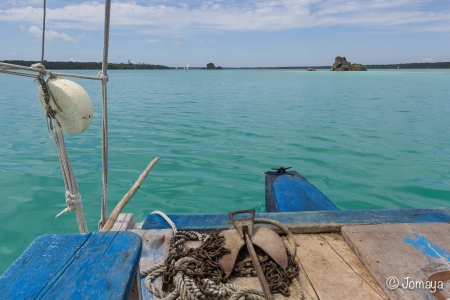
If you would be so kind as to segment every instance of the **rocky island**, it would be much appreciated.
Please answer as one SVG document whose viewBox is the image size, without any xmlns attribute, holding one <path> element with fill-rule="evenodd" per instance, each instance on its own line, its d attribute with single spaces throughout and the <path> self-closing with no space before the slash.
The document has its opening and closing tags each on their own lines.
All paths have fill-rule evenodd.
<svg viewBox="0 0 450 300">
<path fill-rule="evenodd" d="M 211 62 L 212 63 L 208 63 L 206 69 L 207 70 L 222 70 L 222 67 L 220 66 L 215 67 L 215 65 Z"/>
<path fill-rule="evenodd" d="M 331 68 L 330 71 L 367 71 L 367 67 L 361 64 L 353 63 L 347 61 L 345 57 L 337 56 L 334 63 Z"/>
<path fill-rule="evenodd" d="M 316 69 L 311 67 L 310 67 L 305 71 L 316 71 Z"/>
</svg>

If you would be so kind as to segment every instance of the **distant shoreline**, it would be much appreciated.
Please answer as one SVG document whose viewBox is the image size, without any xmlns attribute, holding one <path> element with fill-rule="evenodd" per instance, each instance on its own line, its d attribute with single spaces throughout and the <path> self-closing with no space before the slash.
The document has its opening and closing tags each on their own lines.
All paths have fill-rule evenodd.
<svg viewBox="0 0 450 300">
<path fill-rule="evenodd" d="M 450 62 L 438 62 L 434 63 L 412 63 L 390 64 L 379 64 L 365 65 L 369 69 L 450 69 Z M 54 70 L 60 69 L 69 70 L 101 70 L 101 62 L 56 62 L 44 61 L 44 64 L 47 69 Z M 108 69 L 115 70 L 128 70 L 132 69 L 155 70 L 174 70 L 178 68 L 178 70 L 183 69 L 183 67 L 170 67 L 162 65 L 145 64 L 119 63 L 108 63 Z M 321 69 L 330 69 L 332 66 L 290 66 L 288 67 L 223 67 L 223 69 L 244 70 L 256 70 L 265 69 L 269 70 L 282 69 L 306 69 L 310 68 Z M 39 61 L 8 60 L 5 60 L 0 62 L 25 66 L 30 66 Z M 206 69 L 203 67 L 189 67 L 189 69 Z"/>
</svg>

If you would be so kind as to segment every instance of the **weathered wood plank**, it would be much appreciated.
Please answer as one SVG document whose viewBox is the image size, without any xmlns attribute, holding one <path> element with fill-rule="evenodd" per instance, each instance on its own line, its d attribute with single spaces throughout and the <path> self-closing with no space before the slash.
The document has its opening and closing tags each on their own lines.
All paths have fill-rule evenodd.
<svg viewBox="0 0 450 300">
<path fill-rule="evenodd" d="M 266 211 L 269 212 L 283 212 L 306 211 L 336 210 L 338 209 L 322 192 L 309 182 L 305 178 L 295 171 L 290 171 L 282 174 L 271 173 L 266 173 L 265 180 L 265 189 Z"/>
<path fill-rule="evenodd" d="M 333 233 L 329 233 L 325 234 L 320 234 L 339 256 L 341 256 L 345 261 L 352 269 L 359 276 L 373 289 L 384 299 L 388 299 L 387 295 L 384 292 L 370 273 L 342 236 L 341 234 Z"/>
<path fill-rule="evenodd" d="M 423 223 L 450 222 L 450 208 L 436 208 L 434 209 L 407 209 L 385 210 L 344 210 L 322 211 L 295 212 L 277 213 L 257 213 L 255 218 L 269 218 L 280 222 L 289 227 L 293 233 L 309 233 L 332 232 L 340 232 L 341 227 L 345 225 L 362 224 L 408 223 Z M 180 230 L 225 230 L 231 228 L 232 224 L 227 214 L 173 214 L 168 215 Z M 170 227 L 166 221 L 158 215 L 147 215 L 142 225 L 142 229 L 165 229 Z"/>
<path fill-rule="evenodd" d="M 304 299 L 305 300 L 320 300 L 304 268 L 301 262 L 297 259 L 300 268 L 299 273 L 298 279 L 301 287 Z"/>
<path fill-rule="evenodd" d="M 131 213 L 120 213 L 118 217 L 111 230 L 109 231 L 126 231 L 127 229 L 131 229 L 134 227 L 135 223 L 134 215 Z"/>
<path fill-rule="evenodd" d="M 27 249 L 0 278 L 0 289 L 3 299 L 126 299 L 130 291 L 133 280 L 137 271 L 138 261 L 141 251 L 141 239 L 138 235 L 128 232 L 105 232 L 103 233 L 71 234 L 67 235 L 48 235 L 42 236 L 35 240 Z"/>
<path fill-rule="evenodd" d="M 387 299 L 386 295 L 377 287 L 375 282 L 359 260 L 341 236 L 337 235 L 300 234 L 294 236 L 297 244 L 297 257 L 300 261 L 316 293 L 321 300 L 332 299 Z"/>
<path fill-rule="evenodd" d="M 172 229 L 152 230 L 136 230 L 134 229 L 130 231 L 140 235 L 142 239 L 142 251 L 141 258 L 139 264 L 140 270 L 144 271 L 149 269 L 164 262 L 165 256 L 169 253 L 170 239 L 172 237 L 173 233 Z M 150 293 L 145 285 L 145 277 L 140 277 L 141 287 L 141 298 L 148 300 L 155 299 L 151 293 Z M 162 289 L 162 279 L 163 278 L 159 277 L 152 282 L 158 287 Z"/>
<path fill-rule="evenodd" d="M 408 282 L 415 281 L 426 283 L 431 275 L 437 272 L 449 270 L 450 266 L 450 224 L 442 223 L 432 223 L 428 224 L 395 224 L 352 226 L 343 226 L 342 234 L 389 297 L 394 300 L 399 299 L 435 299 L 429 290 L 423 286 L 414 284 L 411 290 Z M 388 289 L 387 280 L 393 276 L 398 280 L 399 288 Z M 445 292 L 450 293 L 450 283 L 445 285 Z M 395 279 L 391 279 L 390 284 L 394 283 Z"/>
</svg>

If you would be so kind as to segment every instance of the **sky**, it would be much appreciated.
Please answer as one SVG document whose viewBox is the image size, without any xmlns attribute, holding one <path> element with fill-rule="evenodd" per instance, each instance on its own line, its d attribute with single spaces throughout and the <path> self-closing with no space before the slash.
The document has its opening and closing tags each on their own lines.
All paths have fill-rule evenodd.
<svg viewBox="0 0 450 300">
<path fill-rule="evenodd" d="M 181 67 L 189 63 L 189 67 L 204 67 L 211 61 L 217 66 L 230 67 L 332 66 L 336 55 L 344 56 L 351 62 L 366 64 L 391 64 L 417 62 L 433 62 L 450 61 L 450 0 L 220 0 L 133 0 L 112 0 L 111 16 L 109 62 L 118 63 L 126 62 L 160 64 L 172 67 Z M 47 0 L 45 59 L 49 61 L 102 61 L 104 14 L 104 2 L 76 0 Z M 43 0 L 0 0 L 0 60 L 40 60 L 43 11 Z"/>
</svg>

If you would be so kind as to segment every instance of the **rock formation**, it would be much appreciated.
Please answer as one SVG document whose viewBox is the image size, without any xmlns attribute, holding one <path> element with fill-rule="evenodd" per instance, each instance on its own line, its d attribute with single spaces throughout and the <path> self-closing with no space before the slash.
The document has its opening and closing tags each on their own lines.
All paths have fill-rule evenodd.
<svg viewBox="0 0 450 300">
<path fill-rule="evenodd" d="M 367 71 L 367 67 L 366 67 L 361 64 L 351 64 L 351 62 L 348 62 L 345 57 L 337 56 L 333 65 L 330 70 L 333 71 Z"/>
<path fill-rule="evenodd" d="M 215 70 L 216 68 L 214 64 L 212 63 L 208 63 L 206 69 L 209 70 Z"/>
<path fill-rule="evenodd" d="M 316 69 L 314 68 L 310 68 L 312 67 L 309 68 L 305 71 L 316 71 Z"/>
<path fill-rule="evenodd" d="M 212 63 L 208 63 L 205 69 L 204 67 L 203 70 L 222 70 L 222 67 L 220 66 L 215 67 L 215 65 L 211 62 Z"/>
</svg>

